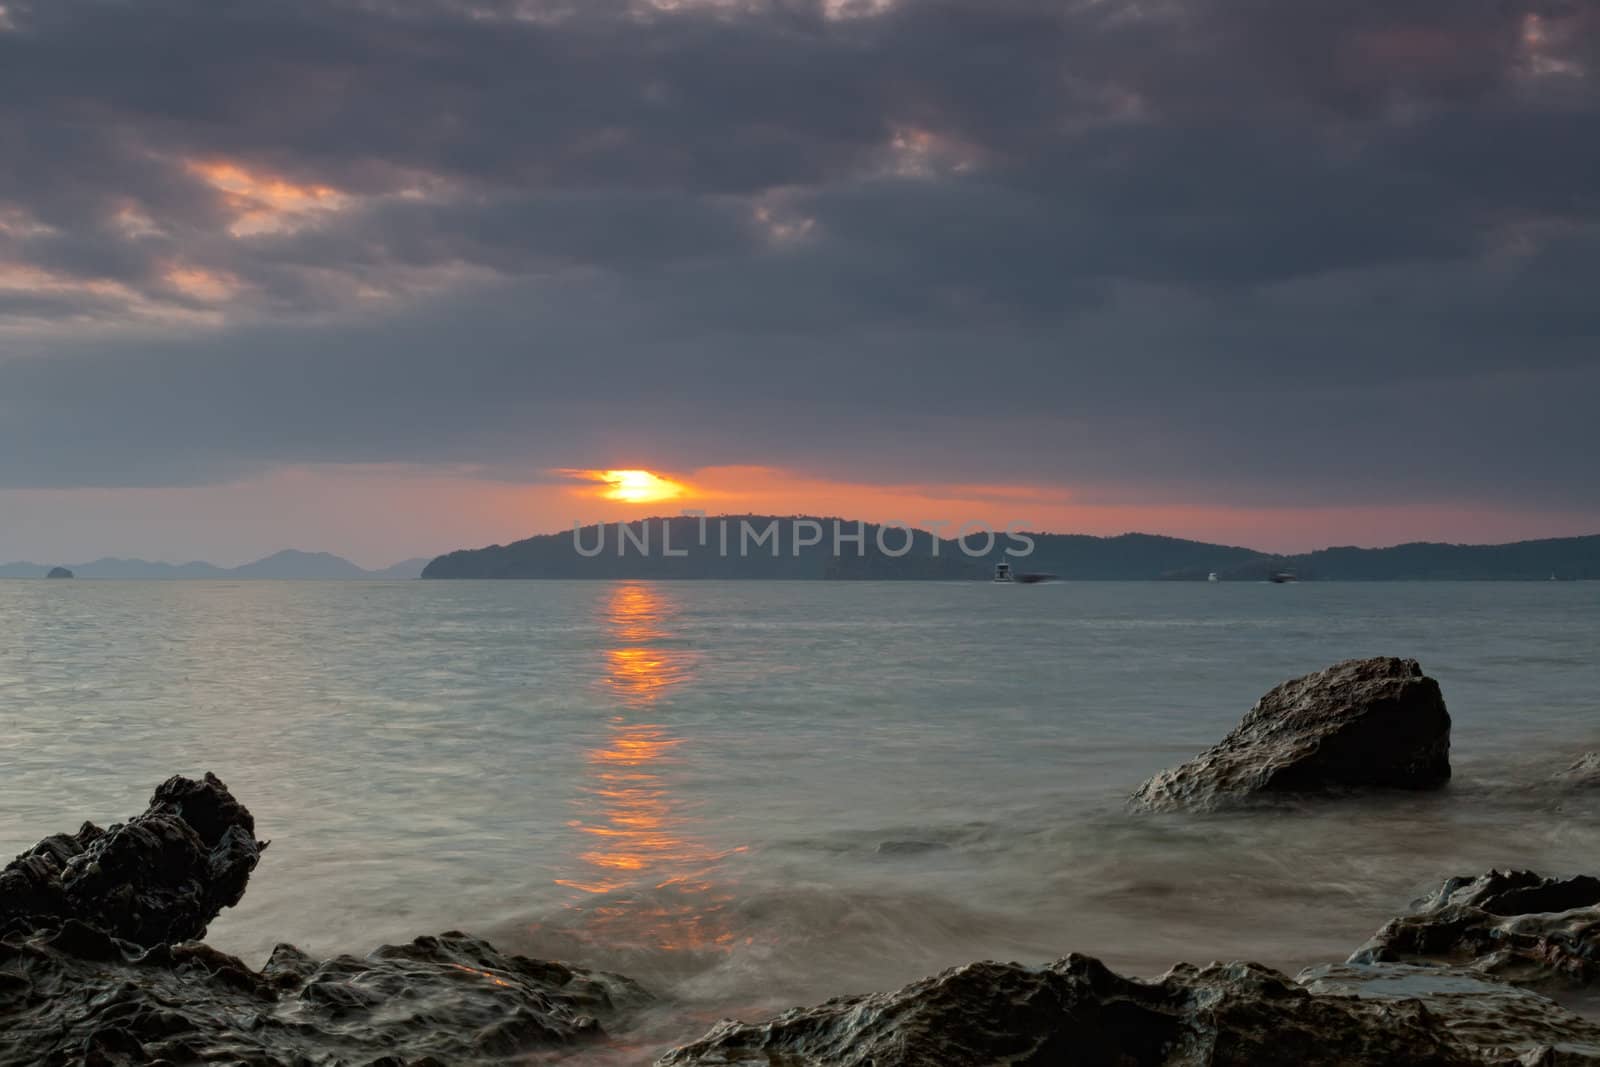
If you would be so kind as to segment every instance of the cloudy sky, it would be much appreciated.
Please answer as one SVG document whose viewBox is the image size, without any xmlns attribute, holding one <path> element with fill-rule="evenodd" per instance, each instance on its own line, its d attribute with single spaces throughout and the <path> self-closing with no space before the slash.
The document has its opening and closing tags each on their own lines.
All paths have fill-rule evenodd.
<svg viewBox="0 0 1600 1067">
<path fill-rule="evenodd" d="M 1103 534 L 1142 529 L 1277 548 L 1414 539 L 1494 540 L 1600 531 L 1600 0 L 303 0 L 0 0 L 0 560 L 75 561 L 109 553 L 235 563 L 287 545 L 336 551 L 371 565 L 647 509 L 821 511 L 912 521 L 973 518 Z M 607 500 L 588 470 L 657 470 L 686 489 L 669 504 Z"/>
</svg>

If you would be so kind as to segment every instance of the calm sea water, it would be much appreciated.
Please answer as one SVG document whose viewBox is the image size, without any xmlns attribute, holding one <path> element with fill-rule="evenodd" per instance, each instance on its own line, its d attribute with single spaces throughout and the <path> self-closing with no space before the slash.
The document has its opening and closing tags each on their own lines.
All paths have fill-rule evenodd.
<svg viewBox="0 0 1600 1067">
<path fill-rule="evenodd" d="M 134 814 L 167 774 L 216 771 L 256 813 L 260 834 L 273 840 L 242 904 L 213 924 L 210 941 L 257 963 L 279 939 L 318 953 L 357 951 L 427 932 L 464 927 L 517 950 L 625 972 L 665 996 L 664 1008 L 624 1036 L 620 1059 L 702 1032 L 709 1021 L 895 985 L 948 965 L 983 957 L 1039 961 L 1081 950 L 1132 973 L 1157 973 L 1177 959 L 1250 958 L 1287 968 L 1343 957 L 1409 900 L 1446 876 L 1514 864 L 1557 873 L 1592 865 L 1600 840 L 1593 802 L 1530 787 L 1600 740 L 1600 584 L 1231 584 L 479 583 L 77 582 L 0 582 L 0 852 L 10 855 L 50 832 Z M 1342 658 L 1375 654 L 1414 656 L 1441 682 L 1454 719 L 1455 784 L 1445 793 L 1291 812 L 1211 817 L 1130 817 L 1121 801 L 1144 777 L 1213 743 L 1274 683 Z"/>
</svg>

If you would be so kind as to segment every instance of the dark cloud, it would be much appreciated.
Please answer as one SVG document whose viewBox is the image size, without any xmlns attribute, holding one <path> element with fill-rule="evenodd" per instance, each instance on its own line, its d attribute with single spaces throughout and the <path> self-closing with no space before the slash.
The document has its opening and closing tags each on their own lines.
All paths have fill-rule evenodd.
<svg viewBox="0 0 1600 1067">
<path fill-rule="evenodd" d="M 830 19 L 820 3 L 778 0 L 654 9 L 640 3 L 54 1 L 10 5 L 0 56 L 0 282 L 0 444 L 0 485 L 178 484 L 296 461 L 480 462 L 513 476 L 633 449 L 676 463 L 800 462 L 842 471 L 981 477 L 998 466 L 1033 477 L 1294 499 L 1431 496 L 1600 507 L 1585 459 L 1600 443 L 1578 399 L 1597 384 L 1592 280 L 1600 273 L 1600 18 L 1591 2 L 1540 0 L 1082 2 L 1027 0 L 903 0 L 869 16 Z"/>
</svg>

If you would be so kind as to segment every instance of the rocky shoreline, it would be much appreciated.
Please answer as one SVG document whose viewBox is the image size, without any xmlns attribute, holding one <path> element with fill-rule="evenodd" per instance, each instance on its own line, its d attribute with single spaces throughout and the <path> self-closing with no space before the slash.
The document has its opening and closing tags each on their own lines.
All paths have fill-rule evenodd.
<svg viewBox="0 0 1600 1067">
<path fill-rule="evenodd" d="M 239 903 L 268 843 L 256 839 L 254 818 L 215 776 L 162 782 L 145 812 L 121 824 L 48 837 L 0 870 L 0 1066 L 217 1063 L 399 1067 L 524 1062 L 531 1056 L 609 1047 L 609 1035 L 659 1001 L 626 977 L 502 952 L 458 931 L 322 961 L 280 944 L 259 971 L 198 941 L 218 912 Z M 1154 980 L 1122 977 L 1091 957 L 1073 954 L 1043 966 L 985 962 L 954 968 L 891 992 L 839 998 L 757 1023 L 728 1021 L 656 1060 L 659 1067 L 947 1067 L 997 1065 L 1468 1064 L 1600 1064 L 1600 1023 L 1561 1006 L 1563 995 L 1600 987 L 1600 878 L 1494 871 L 1452 878 L 1383 927 L 1347 959 L 1289 976 L 1252 963 L 1179 964 Z M 1131 798 L 1134 811 L 1208 811 L 1293 797 L 1298 804 L 1359 792 L 1440 789 L 1449 779 L 1449 716 L 1436 683 L 1412 660 L 1377 659 L 1346 662 L 1276 687 L 1224 741 L 1188 763 L 1152 777 Z M 1600 757 L 1590 756 L 1552 778 L 1564 789 L 1593 788 Z"/>
<path fill-rule="evenodd" d="M 603 1021 L 652 1000 L 645 990 L 623 977 L 502 953 L 482 940 L 455 931 L 379 948 L 364 958 L 313 959 L 289 944 L 278 945 L 261 971 L 196 941 L 221 909 L 237 903 L 266 843 L 254 840 L 254 818 L 210 773 L 201 782 L 175 776 L 157 788 L 147 812 L 104 830 L 88 823 L 75 835 L 54 835 L 15 859 L 0 875 L 0 1064 L 102 1067 L 223 1062 L 259 1065 L 356 1064 L 389 1067 L 503 1062 L 533 1049 L 603 1040 Z"/>
</svg>

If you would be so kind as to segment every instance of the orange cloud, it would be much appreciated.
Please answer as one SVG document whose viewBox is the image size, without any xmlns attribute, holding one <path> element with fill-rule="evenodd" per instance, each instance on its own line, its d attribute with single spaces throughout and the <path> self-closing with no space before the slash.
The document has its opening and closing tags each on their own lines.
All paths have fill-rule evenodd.
<svg viewBox="0 0 1600 1067">
<path fill-rule="evenodd" d="M 70 320 L 74 327 L 99 328 L 120 321 L 201 325 L 217 321 L 217 311 L 180 306 L 156 299 L 125 284 L 107 279 L 84 278 L 48 271 L 23 263 L 0 261 L 0 294 L 13 293 L 84 300 L 82 310 Z M 32 318 L 24 311 L 0 313 L 0 328 L 8 332 L 51 331 L 60 329 L 64 320 L 60 318 Z M 184 284 L 201 285 L 200 278 L 180 276 L 176 279 L 168 277 L 169 284 L 182 291 Z M 197 299 L 208 299 L 190 291 Z"/>
<path fill-rule="evenodd" d="M 167 270 L 164 276 L 173 289 L 190 298 L 210 303 L 224 302 L 234 296 L 241 287 L 239 280 L 234 276 L 225 272 L 216 272 L 194 267 L 177 266 Z"/>
<path fill-rule="evenodd" d="M 318 184 L 298 184 L 264 171 L 248 169 L 240 164 L 225 160 L 191 161 L 186 162 L 186 169 L 223 194 L 224 202 L 236 216 L 228 231 L 237 237 L 291 231 L 309 223 L 317 215 L 341 210 L 349 204 L 349 197 L 332 187 Z"/>
</svg>

